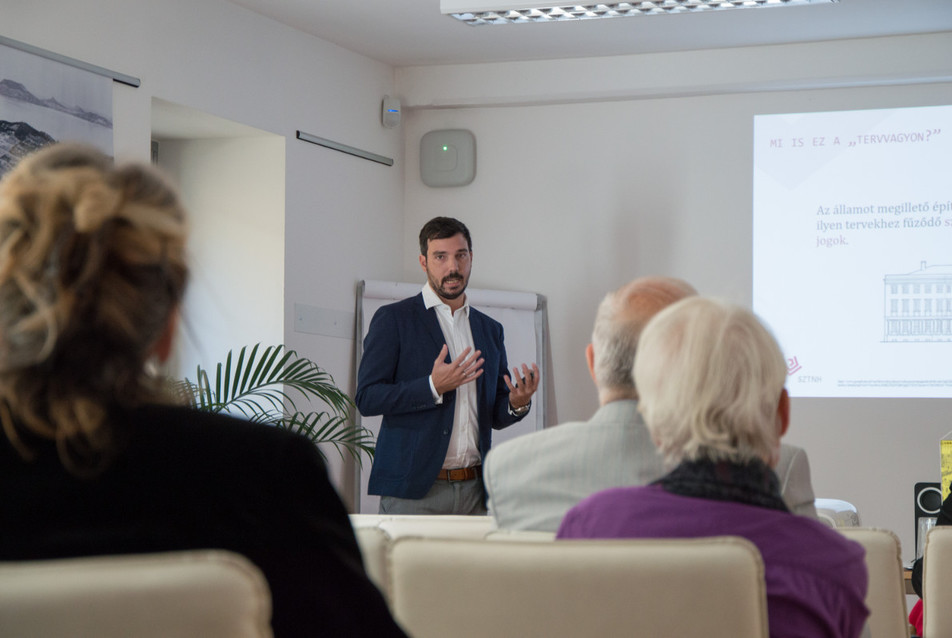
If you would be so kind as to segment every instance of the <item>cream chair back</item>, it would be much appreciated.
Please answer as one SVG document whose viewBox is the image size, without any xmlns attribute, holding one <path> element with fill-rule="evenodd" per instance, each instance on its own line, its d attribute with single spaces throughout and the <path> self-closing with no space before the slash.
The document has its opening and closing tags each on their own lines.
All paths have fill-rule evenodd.
<svg viewBox="0 0 952 638">
<path fill-rule="evenodd" d="M 544 636 L 548 638 L 596 636 L 707 638 L 765 638 L 768 633 L 763 561 L 753 543 L 737 537 L 667 540 L 494 541 L 403 537 L 391 543 L 389 567 L 392 612 L 399 622 L 414 638 L 509 636 Z"/>
<path fill-rule="evenodd" d="M 923 636 L 938 638 L 952 635 L 952 605 L 948 604 L 952 596 L 952 527 L 940 526 L 930 530 L 926 538 L 923 562 Z"/>
<path fill-rule="evenodd" d="M 909 628 L 900 544 L 898 537 L 891 531 L 882 529 L 849 527 L 837 529 L 844 536 L 863 545 L 866 552 L 865 561 L 868 574 L 868 588 L 865 602 L 870 611 L 870 616 L 867 623 L 872 638 L 896 638 L 909 636 Z"/>
<path fill-rule="evenodd" d="M 378 526 L 394 539 L 406 536 L 433 538 L 457 538 L 482 539 L 495 525 L 494 518 L 486 516 L 436 515 L 432 516 L 420 515 L 391 516 L 379 522 Z"/>
<path fill-rule="evenodd" d="M 493 529 L 488 532 L 485 537 L 488 540 L 499 541 L 497 540 L 512 541 L 551 541 L 555 540 L 556 532 L 536 530 L 523 530 Z"/>
<path fill-rule="evenodd" d="M 362 526 L 353 528 L 364 563 L 365 570 L 369 578 L 384 595 L 385 599 L 389 599 L 387 571 L 387 557 L 390 538 L 386 532 L 377 526 Z"/>
<path fill-rule="evenodd" d="M 390 542 L 394 539 L 407 536 L 430 538 L 450 538 L 483 539 L 495 526 L 494 518 L 487 516 L 438 515 L 405 515 L 349 514 L 350 520 L 363 558 L 365 569 L 370 579 L 389 601 L 389 580 L 387 574 L 387 550 Z"/>
<path fill-rule="evenodd" d="M 351 525 L 355 530 L 367 527 L 377 527 L 383 530 L 393 539 L 405 536 L 447 538 L 464 538 L 475 539 L 482 538 L 496 527 L 494 519 L 488 516 L 444 515 L 390 515 L 368 514 L 349 514 Z"/>
<path fill-rule="evenodd" d="M 35 637 L 106 638 L 270 638 L 271 596 L 266 580 L 260 570 L 243 556 L 219 550 L 112 556 L 0 563 L 0 635 L 6 638 Z"/>
<path fill-rule="evenodd" d="M 349 516 L 352 527 L 356 529 L 362 527 L 375 527 L 379 525 L 379 523 L 393 517 L 385 515 L 352 513 Z"/>
<path fill-rule="evenodd" d="M 859 514 L 855 506 L 851 503 L 840 499 L 816 498 L 814 504 L 817 514 L 818 519 L 833 528 L 854 527 L 860 527 L 860 519 Z"/>
</svg>

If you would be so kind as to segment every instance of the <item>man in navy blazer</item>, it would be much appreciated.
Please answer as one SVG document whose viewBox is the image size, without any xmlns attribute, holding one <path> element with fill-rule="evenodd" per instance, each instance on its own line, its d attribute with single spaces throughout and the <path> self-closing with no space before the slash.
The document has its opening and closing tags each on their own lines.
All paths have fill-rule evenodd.
<svg viewBox="0 0 952 638">
<path fill-rule="evenodd" d="M 381 495 L 380 512 L 396 514 L 486 514 L 481 464 L 491 445 L 491 430 L 505 428 L 527 415 L 540 379 L 537 365 L 516 367 L 509 377 L 501 324 L 468 305 L 465 294 L 471 269 L 472 243 L 467 226 L 452 218 L 437 217 L 426 223 L 420 233 L 420 264 L 428 279 L 420 294 L 380 308 L 372 318 L 358 371 L 357 406 L 363 416 L 383 415 L 367 492 Z"/>
</svg>

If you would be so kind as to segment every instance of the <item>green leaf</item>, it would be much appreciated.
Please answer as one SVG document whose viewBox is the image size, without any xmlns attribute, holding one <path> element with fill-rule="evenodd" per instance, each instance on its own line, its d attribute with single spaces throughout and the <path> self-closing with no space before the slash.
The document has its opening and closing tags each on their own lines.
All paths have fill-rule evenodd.
<svg viewBox="0 0 952 638">
<path fill-rule="evenodd" d="M 174 390 L 186 398 L 194 408 L 202 411 L 238 414 L 251 421 L 273 425 L 301 433 L 316 444 L 323 443 L 333 445 L 342 456 L 349 454 L 360 464 L 364 455 L 372 459 L 374 452 L 374 437 L 371 431 L 353 423 L 351 416 L 355 408 L 353 400 L 336 386 L 332 376 L 312 361 L 281 345 L 269 346 L 262 349 L 258 343 L 249 350 L 247 346 L 240 348 L 236 358 L 230 350 L 224 362 L 216 364 L 215 384 L 211 384 L 208 373 L 201 366 L 197 366 L 195 383 L 185 378 Z M 321 404 L 330 410 L 299 411 L 296 403 L 302 400 Z"/>
</svg>

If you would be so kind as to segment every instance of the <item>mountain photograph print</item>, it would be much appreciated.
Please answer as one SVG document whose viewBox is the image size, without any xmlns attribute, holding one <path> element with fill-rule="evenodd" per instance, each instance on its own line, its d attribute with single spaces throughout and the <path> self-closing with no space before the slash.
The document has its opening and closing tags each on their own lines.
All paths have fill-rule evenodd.
<svg viewBox="0 0 952 638">
<path fill-rule="evenodd" d="M 76 141 L 93 145 L 108 155 L 113 155 L 112 79 L 53 60 L 5 46 L 0 46 L 0 176 L 7 172 L 24 156 L 42 146 L 59 141 Z"/>
</svg>

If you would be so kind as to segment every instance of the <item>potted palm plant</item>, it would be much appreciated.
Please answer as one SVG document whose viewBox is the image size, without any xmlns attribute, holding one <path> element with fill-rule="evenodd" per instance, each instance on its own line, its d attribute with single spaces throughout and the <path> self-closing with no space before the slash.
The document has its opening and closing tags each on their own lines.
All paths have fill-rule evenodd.
<svg viewBox="0 0 952 638">
<path fill-rule="evenodd" d="M 352 422 L 351 417 L 354 406 L 352 399 L 335 385 L 332 376 L 312 361 L 281 345 L 262 347 L 258 344 L 249 349 L 245 345 L 235 357 L 230 350 L 224 362 L 217 364 L 213 381 L 206 370 L 198 365 L 195 381 L 185 378 L 181 389 L 186 399 L 195 409 L 211 412 L 224 412 L 301 433 L 314 442 L 333 445 L 342 457 L 348 453 L 361 465 L 363 454 L 372 459 L 374 452 L 374 437 L 371 431 Z M 326 410 L 300 411 L 294 399 L 321 402 Z"/>
</svg>

